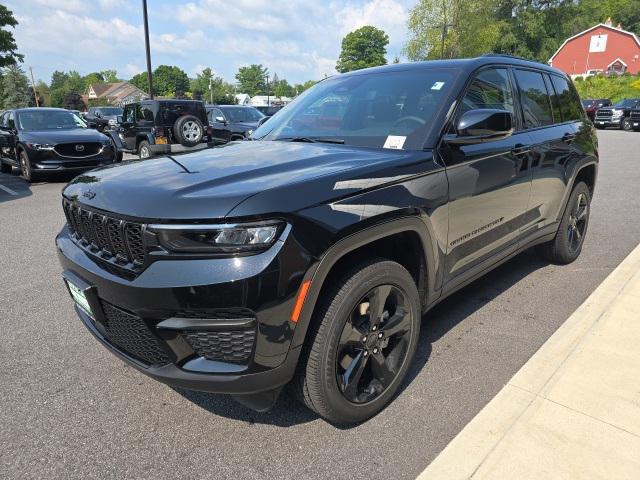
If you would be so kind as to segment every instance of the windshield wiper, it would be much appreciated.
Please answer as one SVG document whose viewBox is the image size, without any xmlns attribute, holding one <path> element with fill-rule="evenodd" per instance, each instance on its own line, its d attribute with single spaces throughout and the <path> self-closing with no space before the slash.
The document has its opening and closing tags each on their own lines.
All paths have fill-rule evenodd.
<svg viewBox="0 0 640 480">
<path fill-rule="evenodd" d="M 343 144 L 346 142 L 342 139 L 324 138 L 314 137 L 285 137 L 276 139 L 278 141 L 300 142 L 315 143 L 324 143 Z"/>
</svg>

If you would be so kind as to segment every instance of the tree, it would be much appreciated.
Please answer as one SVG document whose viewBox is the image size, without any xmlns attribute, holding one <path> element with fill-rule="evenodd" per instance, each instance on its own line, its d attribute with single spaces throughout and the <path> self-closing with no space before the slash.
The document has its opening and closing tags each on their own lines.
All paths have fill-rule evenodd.
<svg viewBox="0 0 640 480">
<path fill-rule="evenodd" d="M 317 83 L 317 82 L 313 80 L 309 80 L 301 84 L 296 84 L 294 87 L 294 95 L 298 95 L 306 90 L 310 88 Z"/>
<path fill-rule="evenodd" d="M 268 75 L 268 69 L 263 67 L 261 64 L 253 64 L 249 66 L 240 67 L 235 77 L 238 83 L 238 88 L 241 93 L 245 93 L 253 96 L 266 93 L 266 85 L 265 80 Z"/>
<path fill-rule="evenodd" d="M 2 79 L 2 90 L 3 108 L 7 109 L 28 107 L 32 98 L 32 93 L 30 93 L 30 87 L 28 79 L 24 72 L 19 66 L 14 64 L 7 67 L 4 71 Z"/>
<path fill-rule="evenodd" d="M 18 24 L 18 23 L 13 15 L 13 12 L 2 5 L 0 5 L 0 67 L 3 67 L 16 64 L 23 61 L 23 55 L 17 53 L 17 45 L 13 36 L 13 33 L 5 27 L 10 27 L 15 28 Z"/>
<path fill-rule="evenodd" d="M 142 72 L 133 76 L 129 81 L 129 83 L 135 86 L 145 92 L 149 91 L 147 72 Z"/>
<path fill-rule="evenodd" d="M 53 72 L 50 84 L 50 89 L 53 90 L 61 87 L 64 85 L 68 78 L 68 74 L 64 72 L 55 70 L 57 71 Z"/>
<path fill-rule="evenodd" d="M 85 76 L 83 79 L 84 82 L 87 87 L 92 84 L 96 84 L 105 83 L 104 77 L 103 77 L 101 73 L 97 72 L 93 72 Z"/>
<path fill-rule="evenodd" d="M 372 26 L 365 26 L 347 34 L 342 41 L 342 50 L 336 66 L 338 72 L 343 73 L 364 68 L 377 66 L 386 64 L 386 48 L 389 42 L 389 37 L 385 32 Z"/>
<path fill-rule="evenodd" d="M 513 3 L 512 0 L 421 0 L 410 12 L 408 21 L 409 39 L 405 47 L 404 52 L 410 60 L 420 60 L 477 56 L 495 50 L 494 46 L 499 36 L 502 24 L 498 19 L 499 2 L 508 3 Z"/>
<path fill-rule="evenodd" d="M 39 99 L 39 104 L 42 108 L 42 106 L 51 106 L 51 97 L 50 88 L 43 80 L 39 80 L 36 85 L 36 89 Z"/>
<path fill-rule="evenodd" d="M 117 71 L 114 69 L 107 69 L 99 72 L 105 82 L 110 83 L 115 83 L 120 81 L 117 75 Z"/>
<path fill-rule="evenodd" d="M 189 79 L 187 74 L 177 66 L 159 65 L 153 72 L 153 79 L 154 93 L 163 96 L 174 96 L 183 94 L 189 90 Z M 148 87 L 143 90 L 148 90 Z"/>
<path fill-rule="evenodd" d="M 210 68 L 205 68 L 201 73 L 197 75 L 195 79 L 191 79 L 190 86 L 192 98 L 204 100 L 206 102 L 211 103 L 224 104 L 235 103 L 235 99 L 233 95 L 233 86 L 224 81 L 221 77 L 216 76 Z"/>
<path fill-rule="evenodd" d="M 152 73 L 153 79 L 154 95 L 173 97 L 177 95 L 183 95 L 190 90 L 190 82 L 187 74 L 177 66 L 160 65 Z M 132 77 L 128 82 L 145 92 L 149 90 L 147 72 L 142 72 Z"/>
</svg>

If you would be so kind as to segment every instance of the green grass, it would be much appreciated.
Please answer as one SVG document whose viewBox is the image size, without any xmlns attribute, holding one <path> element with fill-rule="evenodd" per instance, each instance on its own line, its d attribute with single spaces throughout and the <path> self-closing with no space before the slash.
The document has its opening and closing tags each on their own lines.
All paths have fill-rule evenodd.
<svg viewBox="0 0 640 480">
<path fill-rule="evenodd" d="M 640 97 L 640 75 L 627 75 L 606 77 L 602 75 L 596 75 L 585 79 L 577 78 L 574 83 L 582 99 L 588 99 L 608 98 L 614 103 L 625 98 L 636 98 Z"/>
</svg>

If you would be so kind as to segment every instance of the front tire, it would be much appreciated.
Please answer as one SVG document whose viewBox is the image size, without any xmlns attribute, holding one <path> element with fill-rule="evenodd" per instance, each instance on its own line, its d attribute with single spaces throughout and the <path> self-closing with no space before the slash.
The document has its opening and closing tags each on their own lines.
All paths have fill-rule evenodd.
<svg viewBox="0 0 640 480">
<path fill-rule="evenodd" d="M 144 140 L 139 143 L 138 150 L 138 155 L 140 160 L 143 160 L 148 159 L 153 157 L 154 155 L 151 149 L 150 150 L 150 145 L 148 141 Z"/>
<path fill-rule="evenodd" d="M 624 118 L 621 123 L 621 128 L 626 131 L 631 131 L 633 128 L 633 126 L 630 118 L 626 117 L 628 118 Z"/>
<path fill-rule="evenodd" d="M 37 175 L 33 170 L 31 163 L 26 152 L 21 150 L 19 155 L 20 163 L 20 167 L 21 175 L 26 182 L 30 183 L 35 182 Z"/>
<path fill-rule="evenodd" d="M 420 327 L 420 301 L 416 284 L 407 270 L 395 262 L 378 259 L 357 266 L 336 282 L 334 287 L 321 298 L 313 317 L 308 339 L 296 379 L 297 392 L 305 405 L 332 423 L 349 424 L 363 421 L 377 414 L 393 399 L 406 375 L 417 346 Z"/>
<path fill-rule="evenodd" d="M 568 202 L 557 233 L 555 237 L 552 241 L 538 246 L 537 250 L 540 255 L 551 262 L 557 264 L 567 264 L 572 262 L 577 259 L 581 252 L 589 221 L 591 193 L 587 185 L 583 182 L 579 182 L 573 189 Z"/>
</svg>

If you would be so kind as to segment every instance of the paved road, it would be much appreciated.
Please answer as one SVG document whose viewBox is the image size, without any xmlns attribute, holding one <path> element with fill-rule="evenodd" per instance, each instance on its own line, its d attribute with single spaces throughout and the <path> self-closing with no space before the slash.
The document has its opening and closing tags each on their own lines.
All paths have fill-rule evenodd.
<svg viewBox="0 0 640 480">
<path fill-rule="evenodd" d="M 0 183 L 19 193 L 13 196 L 0 188 L 0 438 L 0 477 L 113 478 L 135 477 L 232 478 L 414 478 L 476 414 L 640 240 L 640 195 L 640 134 L 610 131 L 600 132 L 602 159 L 588 236 L 581 259 L 567 267 L 550 266 L 526 252 L 442 303 L 425 318 L 417 357 L 404 391 L 388 409 L 367 423 L 348 429 L 337 429 L 306 411 L 286 395 L 270 413 L 258 414 L 241 407 L 227 397 L 173 390 L 149 379 L 126 366 L 101 347 L 80 324 L 61 281 L 52 240 L 63 223 L 59 193 L 65 180 L 28 187 L 15 177 L 0 176 Z"/>
</svg>

